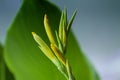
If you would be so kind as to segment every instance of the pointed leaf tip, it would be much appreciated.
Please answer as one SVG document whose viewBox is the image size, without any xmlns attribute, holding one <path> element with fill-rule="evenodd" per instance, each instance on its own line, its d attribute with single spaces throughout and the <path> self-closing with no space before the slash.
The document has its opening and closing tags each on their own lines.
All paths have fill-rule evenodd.
<svg viewBox="0 0 120 80">
<path fill-rule="evenodd" d="M 77 11 L 78 10 L 75 10 L 71 18 L 68 23 L 67 28 L 67 33 L 68 31 L 67 35 L 69 33 L 71 26 L 76 15 Z"/>
</svg>

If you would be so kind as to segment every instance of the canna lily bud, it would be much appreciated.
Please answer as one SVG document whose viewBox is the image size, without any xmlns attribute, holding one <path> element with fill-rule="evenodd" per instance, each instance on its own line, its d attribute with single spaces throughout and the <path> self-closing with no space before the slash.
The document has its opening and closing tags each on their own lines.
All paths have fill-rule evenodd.
<svg viewBox="0 0 120 80">
<path fill-rule="evenodd" d="M 55 44 L 55 41 L 53 36 L 52 33 L 49 23 L 48 19 L 46 14 L 45 13 L 44 20 L 44 26 L 48 37 L 50 42 L 54 44 Z"/>
<path fill-rule="evenodd" d="M 57 57 L 60 62 L 65 66 L 66 66 L 66 60 L 58 48 L 53 44 L 51 44 L 51 48 Z"/>
<path fill-rule="evenodd" d="M 35 40 L 39 45 L 39 47 L 44 54 L 58 67 L 60 66 L 58 59 L 56 57 L 51 50 L 43 40 L 34 32 L 32 32 L 32 34 Z"/>
</svg>

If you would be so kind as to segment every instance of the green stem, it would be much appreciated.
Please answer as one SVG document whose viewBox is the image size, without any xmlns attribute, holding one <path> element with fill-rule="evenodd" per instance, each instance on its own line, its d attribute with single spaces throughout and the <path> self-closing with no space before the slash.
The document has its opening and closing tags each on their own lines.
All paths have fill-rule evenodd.
<svg viewBox="0 0 120 80">
<path fill-rule="evenodd" d="M 75 77 L 73 76 L 71 68 L 68 62 L 68 59 L 66 62 L 66 68 L 68 75 L 68 80 L 75 80 Z"/>
</svg>

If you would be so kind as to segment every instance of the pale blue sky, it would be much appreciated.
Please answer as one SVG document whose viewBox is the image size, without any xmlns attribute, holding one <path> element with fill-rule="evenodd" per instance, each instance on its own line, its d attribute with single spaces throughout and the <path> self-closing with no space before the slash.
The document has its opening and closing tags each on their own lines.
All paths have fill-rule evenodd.
<svg viewBox="0 0 120 80">
<path fill-rule="evenodd" d="M 62 9 L 65 7 L 67 7 L 68 13 L 68 17 L 70 17 L 75 8 L 78 12 L 74 22 L 72 28 L 77 38 L 79 43 L 80 43 L 84 53 L 85 53 L 94 65 L 99 73 L 102 79 L 103 80 L 120 80 L 120 75 L 119 77 L 120 71 L 120 48 L 120 4 L 120 0 L 50 0 L 56 4 Z M 0 41 L 2 41 L 3 42 L 6 31 L 16 13 L 17 12 L 21 2 L 20 0 L 0 0 Z"/>
</svg>

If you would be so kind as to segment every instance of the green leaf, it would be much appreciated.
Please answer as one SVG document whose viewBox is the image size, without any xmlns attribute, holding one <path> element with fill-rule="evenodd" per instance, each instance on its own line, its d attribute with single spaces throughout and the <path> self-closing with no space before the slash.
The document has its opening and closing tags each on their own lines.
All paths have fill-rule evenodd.
<svg viewBox="0 0 120 80">
<path fill-rule="evenodd" d="M 96 72 L 94 68 L 90 63 L 89 61 L 83 53 L 78 44 L 73 34 L 70 32 L 69 38 L 68 41 L 69 39 L 67 52 L 66 55 L 67 53 L 66 57 L 68 58 L 70 64 L 73 71 L 73 75 L 75 76 L 76 80 L 99 80 L 98 74 Z"/>
<path fill-rule="evenodd" d="M 0 45 L 0 59 L 1 59 L 3 51 L 3 48 L 1 44 Z"/>
<path fill-rule="evenodd" d="M 38 45 L 34 40 L 32 36 L 31 32 L 35 32 L 39 35 L 40 35 L 43 40 L 49 45 L 50 45 L 50 43 L 47 37 L 44 27 L 43 22 L 44 14 L 47 14 L 48 16 L 49 22 L 51 26 L 51 30 L 53 31 L 54 37 L 55 35 L 55 30 L 58 30 L 59 22 L 61 14 L 60 10 L 57 7 L 45 0 L 23 0 L 22 6 L 21 7 L 12 24 L 8 31 L 5 46 L 5 60 L 12 73 L 14 73 L 16 80 L 66 80 L 64 76 L 60 73 L 56 67 L 40 50 L 37 45 Z M 95 77 L 93 69 L 92 69 L 87 61 L 86 57 L 84 56 L 79 47 L 77 42 L 76 42 L 75 38 L 72 33 L 70 33 L 68 43 L 67 55 L 65 56 L 67 57 L 73 71 L 74 77 L 75 75 L 76 80 L 95 80 Z"/>
<path fill-rule="evenodd" d="M 3 48 L 0 44 L 0 80 L 14 80 L 14 78 L 12 74 L 8 69 L 8 68 L 5 63 L 3 55 Z"/>
<path fill-rule="evenodd" d="M 4 80 L 4 75 L 3 64 L 2 66 L 3 62 L 3 49 L 0 43 L 0 80 Z"/>
</svg>

